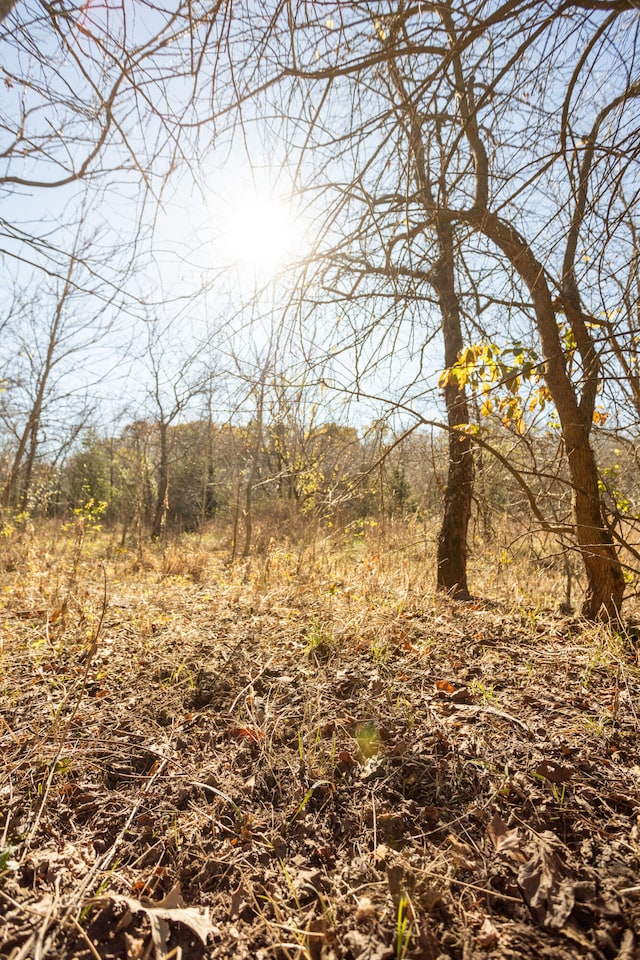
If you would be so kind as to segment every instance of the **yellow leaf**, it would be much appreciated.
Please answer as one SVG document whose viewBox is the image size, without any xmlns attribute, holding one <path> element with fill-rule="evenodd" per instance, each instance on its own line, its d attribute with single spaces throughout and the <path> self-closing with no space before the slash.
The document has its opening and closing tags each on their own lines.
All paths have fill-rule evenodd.
<svg viewBox="0 0 640 960">
<path fill-rule="evenodd" d="M 593 422 L 598 426 L 603 426 L 606 422 L 608 418 L 608 413 L 601 409 L 596 409 L 593 413 Z"/>
<path fill-rule="evenodd" d="M 478 425 L 469 423 L 455 425 L 453 429 L 457 431 L 466 435 L 472 436 L 480 433 L 480 429 Z"/>
<path fill-rule="evenodd" d="M 382 41 L 386 40 L 388 35 L 382 24 L 381 20 L 374 20 L 374 26 L 379 37 Z"/>
</svg>

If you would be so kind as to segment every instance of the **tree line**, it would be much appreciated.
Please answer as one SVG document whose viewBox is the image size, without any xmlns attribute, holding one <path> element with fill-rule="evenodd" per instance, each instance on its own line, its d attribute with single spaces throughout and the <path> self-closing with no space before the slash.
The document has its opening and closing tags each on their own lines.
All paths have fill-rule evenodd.
<svg viewBox="0 0 640 960">
<path fill-rule="evenodd" d="M 41 456 L 23 477 L 30 485 L 27 499 L 19 485 L 15 502 L 4 501 L 4 532 L 51 518 L 66 524 L 78 517 L 104 528 L 122 548 L 140 547 L 144 541 L 163 541 L 181 533 L 206 534 L 213 526 L 229 545 L 229 560 L 239 559 L 264 550 L 271 543 L 300 543 L 320 537 L 357 539 L 369 532 L 383 533 L 386 520 L 412 525 L 424 545 L 433 541 L 443 510 L 448 472 L 448 444 L 443 430 L 394 430 L 382 420 L 359 429 L 324 420 L 315 407 L 307 424 L 294 417 L 285 417 L 270 408 L 261 425 L 255 418 L 241 423 L 189 420 L 163 428 L 159 421 L 139 420 L 125 426 L 117 435 L 102 435 L 91 427 L 64 458 Z M 536 465 L 551 460 L 559 439 L 550 433 L 530 437 L 528 458 L 521 458 L 521 439 L 507 440 L 497 428 L 488 444 L 493 455 L 478 460 L 471 514 L 471 549 L 499 549 L 544 564 L 557 565 L 561 549 L 563 525 L 570 510 L 571 482 L 567 472 L 543 475 Z M 603 435 L 598 442 L 599 453 L 613 464 L 602 472 L 601 486 L 610 519 L 636 530 L 640 521 L 640 486 L 635 449 L 618 447 L 615 438 Z M 10 447 L 0 457 L 0 478 L 7 480 L 13 459 Z M 539 523 L 542 515 L 554 518 L 554 523 Z"/>
<path fill-rule="evenodd" d="M 87 430 L 82 440 L 62 463 L 42 457 L 29 475 L 30 494 L 4 506 L 7 520 L 26 513 L 32 519 L 51 517 L 67 520 L 76 512 L 91 508 L 110 529 L 120 528 L 123 545 L 137 533 L 152 539 L 176 533 L 202 531 L 213 518 L 241 525 L 238 537 L 247 524 L 247 494 L 251 485 L 251 508 L 259 518 L 267 514 L 272 522 L 274 539 L 298 538 L 305 522 L 317 520 L 341 528 L 358 519 L 419 514 L 428 519 L 438 510 L 446 459 L 443 449 L 430 438 L 413 436 L 397 447 L 384 423 L 373 424 L 360 434 L 356 428 L 319 420 L 302 430 L 296 424 L 268 418 L 260 428 L 256 419 L 240 424 L 195 420 L 169 426 L 163 441 L 161 423 L 141 420 L 128 425 L 116 436 L 101 436 L 94 430 Z M 0 461 L 6 473 L 12 458 L 7 451 Z M 425 457 L 429 457 L 430 469 L 425 473 Z"/>
</svg>

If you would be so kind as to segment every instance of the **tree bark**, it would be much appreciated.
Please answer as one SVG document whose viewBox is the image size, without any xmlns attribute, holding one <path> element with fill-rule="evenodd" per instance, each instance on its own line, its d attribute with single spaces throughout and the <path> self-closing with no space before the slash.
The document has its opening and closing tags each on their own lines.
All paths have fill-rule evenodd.
<svg viewBox="0 0 640 960">
<path fill-rule="evenodd" d="M 619 618 L 624 594 L 624 579 L 612 536 L 604 521 L 601 496 L 598 484 L 598 473 L 594 455 L 586 434 L 571 448 L 567 450 L 573 493 L 573 504 L 576 527 L 576 534 L 587 576 L 587 588 L 582 607 L 582 615 L 592 620 L 599 619 L 614 620 Z"/>
<path fill-rule="evenodd" d="M 165 533 L 169 502 L 169 463 L 167 425 L 161 422 L 159 426 L 160 436 L 160 455 L 157 498 L 151 534 L 152 539 L 157 540 Z"/>
<path fill-rule="evenodd" d="M 459 599 L 469 599 L 467 580 L 467 538 L 471 509 L 474 479 L 474 464 L 471 439 L 457 428 L 470 420 L 465 390 L 453 380 L 443 388 L 449 428 L 448 445 L 449 449 L 448 468 L 443 516 L 437 540 L 437 589 Z M 456 293 L 453 252 L 454 242 L 452 226 L 448 223 L 437 223 L 439 257 L 431 273 L 431 281 L 439 299 L 444 343 L 445 367 L 450 368 L 455 364 L 463 345 L 459 305 Z"/>
<path fill-rule="evenodd" d="M 17 0 L 0 0 L 0 23 L 10 14 L 13 8 L 16 4 Z"/>
<path fill-rule="evenodd" d="M 456 428 L 469 422 L 469 411 L 464 387 L 452 382 L 444 388 L 444 396 L 450 430 L 448 439 L 449 455 L 443 517 L 438 536 L 436 585 L 438 590 L 447 593 L 457 599 L 469 599 L 467 582 L 467 539 L 473 491 L 474 475 L 473 451 L 470 438 Z M 434 223 L 437 245 L 437 260 L 429 272 L 429 280 L 438 298 L 444 344 L 445 368 L 453 367 L 463 346 L 460 308 L 455 286 L 454 235 L 452 222 L 435 214 Z M 413 164 L 416 183 L 426 214 L 434 210 L 434 199 L 423 135 L 422 123 L 415 103 L 407 95 L 404 84 L 393 58 L 389 62 L 391 77 L 400 99 L 400 109 L 405 119 L 409 144 L 409 151 Z M 440 182 L 441 195 L 446 196 L 446 182 Z"/>
<path fill-rule="evenodd" d="M 254 487 L 258 473 L 260 456 L 262 451 L 263 437 L 264 404 L 265 390 L 265 383 L 267 371 L 266 366 L 262 373 L 258 386 L 256 418 L 251 462 L 247 479 L 245 493 L 244 517 L 245 535 L 241 557 L 245 559 L 250 556 L 253 530 L 253 495 Z"/>
<path fill-rule="evenodd" d="M 515 229 L 491 212 L 470 210 L 465 213 L 451 213 L 451 218 L 466 222 L 483 234 L 501 249 L 529 289 L 542 345 L 545 379 L 559 416 L 566 450 L 572 488 L 575 535 L 586 573 L 587 586 L 581 613 L 588 619 L 618 620 L 620 615 L 624 592 L 624 577 L 612 534 L 606 524 L 602 499 L 599 488 L 597 463 L 590 441 L 592 421 L 590 402 L 580 404 L 575 386 L 568 373 L 551 295 L 543 267 L 537 260 L 526 241 Z"/>
</svg>

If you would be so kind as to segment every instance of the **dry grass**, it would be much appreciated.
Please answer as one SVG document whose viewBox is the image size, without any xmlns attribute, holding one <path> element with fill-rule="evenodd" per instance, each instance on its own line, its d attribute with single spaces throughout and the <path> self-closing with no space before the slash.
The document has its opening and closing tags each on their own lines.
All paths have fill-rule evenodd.
<svg viewBox="0 0 640 960">
<path fill-rule="evenodd" d="M 0 582 L 1 766 L 0 779 L 0 956 L 73 958 L 164 956 L 316 960 L 541 956 L 633 960 L 640 939 L 638 718 L 639 660 L 632 639 L 561 616 L 554 609 L 564 592 L 562 569 L 517 563 L 503 550 L 477 546 L 472 572 L 473 589 L 489 602 L 453 603 L 432 594 L 433 537 L 420 526 L 357 527 L 298 545 L 277 545 L 245 562 L 229 566 L 224 531 L 128 553 L 105 533 L 75 528 L 14 531 L 7 539 Z M 169 927 L 162 928 L 152 910 L 162 901 Z"/>
</svg>

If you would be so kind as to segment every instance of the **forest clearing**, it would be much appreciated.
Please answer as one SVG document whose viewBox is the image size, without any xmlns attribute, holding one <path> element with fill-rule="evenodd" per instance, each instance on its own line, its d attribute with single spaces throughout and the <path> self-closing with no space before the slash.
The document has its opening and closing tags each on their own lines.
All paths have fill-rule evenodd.
<svg viewBox="0 0 640 960">
<path fill-rule="evenodd" d="M 285 544 L 230 567 L 222 530 L 145 547 L 143 556 L 118 548 L 105 532 L 50 529 L 17 535 L 6 544 L 2 575 L 1 698 L 0 955 L 7 958 L 278 958 L 308 960 L 549 957 L 635 960 L 640 943 L 640 787 L 638 711 L 640 680 L 637 633 L 560 614 L 545 604 L 558 590 L 552 570 L 504 568 L 485 545 L 471 563 L 487 595 L 464 603 L 433 594 L 428 538 L 400 522 L 358 540 L 316 540 L 298 548 Z"/>
<path fill-rule="evenodd" d="M 0 960 L 640 960 L 640 0 L 0 0 Z"/>
</svg>

